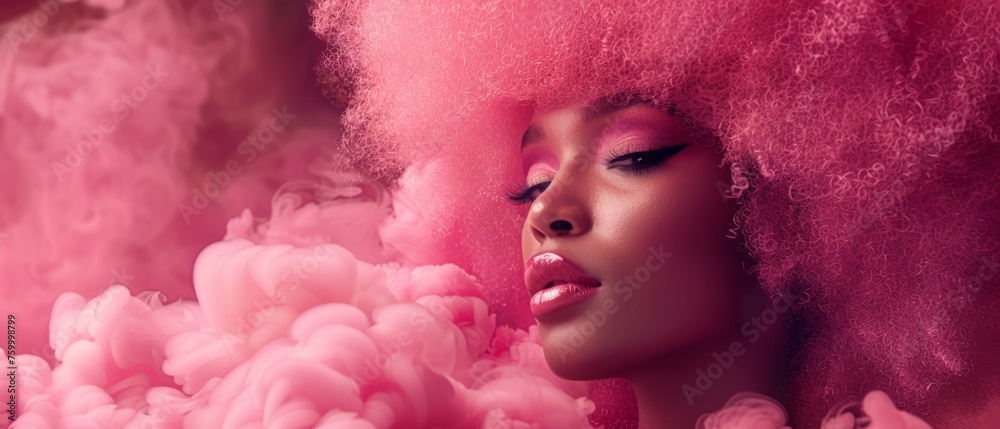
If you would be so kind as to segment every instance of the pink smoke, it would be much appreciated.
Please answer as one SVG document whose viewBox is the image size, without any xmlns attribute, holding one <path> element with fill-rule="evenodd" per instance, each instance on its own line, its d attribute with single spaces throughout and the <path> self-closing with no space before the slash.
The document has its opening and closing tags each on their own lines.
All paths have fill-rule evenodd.
<svg viewBox="0 0 1000 429">
<path fill-rule="evenodd" d="M 535 327 L 527 325 L 517 286 L 500 281 L 511 269 L 507 260 L 462 253 L 481 245 L 507 249 L 512 235 L 500 232 L 487 242 L 430 206 L 445 210 L 461 203 L 463 193 L 433 193 L 435 180 L 454 181 L 448 160 L 410 166 L 391 192 L 348 171 L 330 172 L 342 162 L 334 111 L 320 103 L 312 82 L 309 44 L 303 17 L 279 13 L 278 2 L 219 7 L 213 2 L 151 0 L 129 1 L 49 2 L 0 27 L 0 148 L 0 168 L 10 185 L 0 188 L 0 303 L 17 317 L 17 421 L 0 420 L 0 427 L 43 428 L 319 427 L 324 428 L 454 427 L 491 428 L 588 428 L 600 393 L 587 383 L 560 380 L 547 369 Z M 759 418 L 780 428 L 786 415 L 779 404 L 763 400 L 750 404 L 737 402 L 704 421 L 727 428 L 745 418 Z M 501 134 L 514 128 L 516 119 L 470 125 Z M 508 212 L 477 213 L 514 222 Z M 890 423 L 896 414 L 882 403 L 877 404 Z"/>
</svg>

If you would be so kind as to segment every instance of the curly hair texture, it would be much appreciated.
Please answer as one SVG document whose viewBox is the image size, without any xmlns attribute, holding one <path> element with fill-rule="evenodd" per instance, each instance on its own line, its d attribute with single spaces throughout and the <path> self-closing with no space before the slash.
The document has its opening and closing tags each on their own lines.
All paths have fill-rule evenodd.
<svg viewBox="0 0 1000 429">
<path fill-rule="evenodd" d="M 997 395 L 1000 385 L 989 360 L 997 318 L 1000 223 L 1000 154 L 997 127 L 1000 122 L 1000 7 L 992 1 L 930 2 L 923 0 L 830 0 L 775 2 L 681 0 L 672 2 L 556 1 L 415 2 L 318 0 L 313 4 L 314 30 L 333 45 L 322 67 L 353 92 L 343 120 L 345 147 L 368 173 L 418 196 L 445 246 L 490 289 L 487 294 L 508 324 L 531 324 L 520 278 L 516 208 L 500 205 L 501 187 L 518 174 L 517 143 L 534 107 L 628 91 L 673 106 L 721 142 L 734 181 L 721 187 L 741 205 L 733 223 L 746 240 L 762 285 L 771 293 L 799 296 L 805 341 L 793 378 L 796 414 L 815 422 L 829 407 L 874 388 L 885 390 L 904 408 L 916 410 L 938 427 L 946 427 L 956 409 L 971 414 Z M 412 180 L 398 181 L 407 166 L 422 173 Z"/>
</svg>

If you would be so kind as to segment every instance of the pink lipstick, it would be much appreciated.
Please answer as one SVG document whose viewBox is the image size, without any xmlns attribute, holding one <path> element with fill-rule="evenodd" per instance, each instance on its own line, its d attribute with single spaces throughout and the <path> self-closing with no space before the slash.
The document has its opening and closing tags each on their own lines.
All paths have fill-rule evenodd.
<svg viewBox="0 0 1000 429">
<path fill-rule="evenodd" d="M 601 282 L 574 264 L 567 258 L 552 252 L 544 252 L 536 255 L 529 259 L 525 269 L 525 282 L 531 297 L 530 305 L 533 315 L 537 318 L 541 316 L 586 300 L 598 292 Z"/>
</svg>

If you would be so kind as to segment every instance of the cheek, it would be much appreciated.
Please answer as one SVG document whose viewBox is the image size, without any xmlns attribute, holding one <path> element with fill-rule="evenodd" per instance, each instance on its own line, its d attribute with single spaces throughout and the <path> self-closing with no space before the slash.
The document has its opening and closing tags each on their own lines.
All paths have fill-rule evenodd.
<svg viewBox="0 0 1000 429">
<path fill-rule="evenodd" d="M 717 249 L 719 245 L 728 246 L 726 236 L 735 212 L 732 204 L 717 191 L 716 183 L 726 172 L 713 165 L 704 169 L 690 168 L 658 175 L 627 192 L 606 192 L 607 203 L 598 205 L 596 215 L 605 219 L 603 233 L 629 245 L 622 248 L 640 251 L 631 257 L 637 257 L 648 253 L 648 246 L 665 246 L 675 253 L 710 252 Z"/>
<path fill-rule="evenodd" d="M 739 323 L 739 306 L 744 272 L 735 241 L 726 237 L 734 211 L 731 204 L 716 191 L 715 184 L 723 174 L 713 163 L 688 170 L 675 171 L 657 176 L 632 192 L 608 194 L 615 201 L 600 205 L 601 216 L 612 221 L 603 222 L 607 229 L 600 233 L 620 243 L 615 258 L 618 262 L 613 269 L 620 278 L 630 277 L 639 281 L 648 273 L 648 279 L 628 302 L 621 302 L 625 315 L 614 331 L 644 332 L 641 337 L 628 339 L 633 345 L 654 344 L 658 346 L 637 353 L 656 353 L 727 332 Z M 664 252 L 671 253 L 659 267 L 650 257 Z M 649 269 L 650 264 L 658 269 Z"/>
<path fill-rule="evenodd" d="M 521 236 L 522 264 L 526 264 L 529 257 L 534 253 L 533 251 L 534 245 L 532 244 L 534 241 L 531 233 L 529 224 L 526 219 L 521 226 Z"/>
</svg>

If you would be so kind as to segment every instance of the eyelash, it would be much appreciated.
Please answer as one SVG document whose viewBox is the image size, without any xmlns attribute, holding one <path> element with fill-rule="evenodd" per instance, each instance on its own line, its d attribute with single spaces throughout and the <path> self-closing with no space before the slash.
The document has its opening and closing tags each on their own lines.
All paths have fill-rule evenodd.
<svg viewBox="0 0 1000 429">
<path fill-rule="evenodd" d="M 610 160 L 601 163 L 610 168 L 619 168 L 635 174 L 639 174 L 656 167 L 691 144 L 682 144 L 659 149 L 629 153 L 626 148 L 620 152 L 614 151 L 610 154 Z M 540 195 L 549 185 L 552 181 L 546 181 L 530 186 L 523 184 L 516 184 L 505 192 L 507 200 L 519 205 L 532 203 L 539 195 L 533 195 L 536 191 Z M 626 160 L 637 160 L 642 160 L 618 167 L 611 165 Z"/>
</svg>

